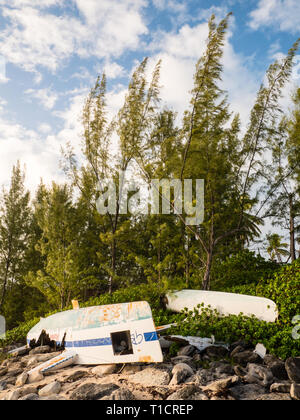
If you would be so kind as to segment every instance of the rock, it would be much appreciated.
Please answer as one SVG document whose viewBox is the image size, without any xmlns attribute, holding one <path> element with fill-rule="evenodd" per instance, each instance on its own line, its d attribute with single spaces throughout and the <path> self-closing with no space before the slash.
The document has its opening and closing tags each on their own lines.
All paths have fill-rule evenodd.
<svg viewBox="0 0 300 420">
<path fill-rule="evenodd" d="M 251 345 L 245 342 L 246 341 L 238 341 L 231 344 L 229 348 L 230 352 L 233 352 L 238 346 L 239 348 L 238 352 L 251 349 Z"/>
<path fill-rule="evenodd" d="M 233 355 L 233 358 L 234 362 L 239 364 L 243 366 L 245 366 L 249 363 L 258 363 L 262 362 L 262 360 L 259 355 L 250 350 L 245 350 L 247 351 L 239 352 Z"/>
<path fill-rule="evenodd" d="M 203 391 L 217 394 L 226 391 L 231 387 L 239 382 L 239 380 L 238 376 L 233 376 L 228 378 L 219 380 L 216 381 L 211 383 L 203 388 Z"/>
<path fill-rule="evenodd" d="M 289 379 L 293 382 L 300 384 L 300 357 L 295 358 L 293 357 L 289 358 L 288 358 L 285 363 L 285 366 Z"/>
<path fill-rule="evenodd" d="M 288 379 L 288 375 L 285 367 L 285 363 L 281 361 L 277 361 L 272 364 L 270 368 L 272 373 L 274 377 L 280 380 L 286 380 Z"/>
<path fill-rule="evenodd" d="M 111 395 L 103 398 L 107 398 L 111 400 L 133 400 L 135 399 L 134 396 L 131 391 L 130 391 L 126 389 L 120 389 L 113 391 Z"/>
<path fill-rule="evenodd" d="M 87 376 L 88 373 L 85 371 L 80 370 L 76 371 L 67 377 L 64 381 L 70 383 L 72 383 L 77 381 L 81 379 L 86 376 Z"/>
<path fill-rule="evenodd" d="M 249 364 L 247 368 L 248 368 L 248 372 L 244 378 L 243 378 L 245 382 L 252 384 L 257 384 L 265 387 L 269 387 L 274 381 L 274 378 L 272 372 L 266 367 L 260 365 L 254 364 Z"/>
<path fill-rule="evenodd" d="M 23 373 L 23 370 L 21 369 L 11 369 L 13 370 L 9 370 L 6 375 L 6 377 L 15 377 Z"/>
<path fill-rule="evenodd" d="M 235 373 L 233 367 L 229 364 L 221 363 L 223 364 L 221 364 L 215 368 L 215 371 L 217 376 L 226 375 L 233 376 Z"/>
<path fill-rule="evenodd" d="M 266 391 L 265 392 L 265 387 L 255 384 L 247 384 L 245 385 L 238 385 L 233 387 L 229 389 L 229 393 L 237 400 L 254 400 L 260 395 L 264 395 Z"/>
<path fill-rule="evenodd" d="M 200 385 L 205 386 L 209 383 L 214 381 L 218 379 L 217 378 L 212 369 L 199 369 L 195 375 L 189 379 L 189 382 L 193 382 Z"/>
<path fill-rule="evenodd" d="M 244 377 L 247 373 L 247 370 L 241 366 L 239 365 L 235 365 L 233 368 L 235 374 L 240 377 Z"/>
<path fill-rule="evenodd" d="M 284 383 L 273 383 L 270 388 L 270 392 L 285 393 L 290 393 L 291 385 L 291 383 L 290 382 L 286 382 Z"/>
<path fill-rule="evenodd" d="M 210 346 L 205 349 L 205 354 L 211 359 L 219 359 L 225 357 L 229 354 L 229 352 L 225 347 L 219 346 Z"/>
<path fill-rule="evenodd" d="M 37 394 L 38 392 L 38 388 L 35 386 L 28 386 L 24 387 L 20 389 L 21 397 L 23 397 L 30 394 Z"/>
<path fill-rule="evenodd" d="M 236 354 L 244 352 L 246 350 L 243 346 L 239 345 L 238 345 L 236 346 L 232 349 L 232 350 L 230 354 L 230 357 L 233 358 Z"/>
<path fill-rule="evenodd" d="M 202 361 L 202 357 L 200 353 L 198 352 L 196 352 L 193 356 L 193 361 L 197 363 Z"/>
<path fill-rule="evenodd" d="M 288 376 L 285 367 L 285 363 L 281 360 L 272 355 L 266 355 L 264 359 L 264 364 L 271 369 L 273 376 L 279 380 L 279 381 L 283 381 L 288 379 Z"/>
<path fill-rule="evenodd" d="M 24 401 L 31 400 L 39 400 L 39 398 L 37 394 L 33 393 L 34 394 L 29 394 L 24 396 L 19 399 L 20 400 Z"/>
<path fill-rule="evenodd" d="M 117 385 L 113 384 L 105 384 L 87 383 L 77 388 L 71 395 L 70 399 L 73 400 L 98 400 L 102 398 L 103 397 L 111 395 L 113 391 L 114 391 L 120 388 Z"/>
<path fill-rule="evenodd" d="M 181 388 L 175 392 L 168 396 L 167 400 L 192 400 L 196 393 L 198 396 L 203 395 L 203 399 L 208 399 L 199 387 L 193 384 L 187 384 L 189 385 L 185 385 Z"/>
<path fill-rule="evenodd" d="M 0 368 L 0 377 L 5 376 L 7 374 L 8 370 L 8 368 L 7 367 L 4 367 Z"/>
<path fill-rule="evenodd" d="M 178 356 L 193 356 L 193 355 L 197 350 L 194 346 L 190 345 L 189 345 L 181 348 L 177 353 Z"/>
<path fill-rule="evenodd" d="M 96 376 L 101 377 L 104 375 L 106 375 L 115 373 L 117 369 L 117 365 L 115 364 L 109 364 L 107 365 L 101 365 L 94 367 L 91 371 L 92 374 Z"/>
<path fill-rule="evenodd" d="M 192 369 L 196 369 L 195 363 L 193 358 L 189 356 L 187 356 L 181 355 L 183 356 L 178 356 L 171 358 L 171 362 L 174 364 L 183 363 L 188 364 Z"/>
<path fill-rule="evenodd" d="M 30 350 L 29 348 L 19 348 L 21 349 L 17 349 L 12 353 L 10 354 L 14 357 L 23 356 L 28 354 Z"/>
<path fill-rule="evenodd" d="M 54 401 L 67 400 L 63 397 L 58 395 L 57 395 L 54 394 L 50 395 L 46 397 L 39 397 L 39 400 L 44 401 Z"/>
<path fill-rule="evenodd" d="M 19 399 L 20 397 L 20 392 L 19 390 L 15 390 L 10 393 L 9 394 L 6 399 L 9 401 L 15 401 Z"/>
<path fill-rule="evenodd" d="M 0 384 L 0 391 L 3 391 L 7 389 L 7 382 L 5 381 L 1 381 Z"/>
<path fill-rule="evenodd" d="M 50 395 L 57 394 L 59 393 L 61 389 L 61 383 L 56 381 L 49 384 L 42 388 L 39 392 L 39 396 L 42 397 L 46 397 Z"/>
<path fill-rule="evenodd" d="M 140 384 L 144 386 L 159 386 L 168 385 L 170 381 L 170 375 L 168 371 L 166 370 L 150 367 L 149 367 L 131 376 L 130 375 L 129 381 L 133 383 Z"/>
<path fill-rule="evenodd" d="M 130 375 L 141 371 L 142 370 L 142 366 L 133 364 L 128 364 L 126 365 L 125 365 L 121 372 L 124 375 Z"/>
<path fill-rule="evenodd" d="M 193 375 L 194 373 L 193 369 L 188 365 L 183 363 L 178 363 L 173 367 L 172 374 L 173 376 L 168 386 L 172 386 L 177 385 L 183 382 L 189 377 Z"/>
<path fill-rule="evenodd" d="M 293 383 L 291 386 L 290 390 L 290 394 L 292 398 L 292 399 L 296 400 L 300 400 L 300 384 Z"/>
<path fill-rule="evenodd" d="M 33 383 L 38 382 L 44 379 L 44 375 L 41 372 L 37 371 L 33 371 L 33 372 L 29 374 L 27 382 L 29 383 L 27 384 L 31 384 Z"/>
<path fill-rule="evenodd" d="M 39 354 L 35 355 L 30 357 L 27 361 L 27 367 L 33 367 L 38 364 L 41 363 L 47 362 L 49 360 L 61 354 L 59 353 L 61 352 L 55 352 L 57 353 Z"/>
<path fill-rule="evenodd" d="M 291 400 L 291 398 L 288 394 L 284 393 L 273 393 L 269 394 L 264 394 L 259 396 L 254 400 Z"/>
<path fill-rule="evenodd" d="M 25 372 L 24 372 L 20 375 L 19 375 L 17 379 L 15 384 L 17 387 L 21 387 L 26 384 L 28 378 L 28 374 Z"/>
<path fill-rule="evenodd" d="M 29 352 L 30 355 L 34 355 L 41 354 L 50 353 L 51 351 L 51 350 L 50 346 L 46 345 L 47 346 L 40 346 L 33 349 Z"/>
</svg>

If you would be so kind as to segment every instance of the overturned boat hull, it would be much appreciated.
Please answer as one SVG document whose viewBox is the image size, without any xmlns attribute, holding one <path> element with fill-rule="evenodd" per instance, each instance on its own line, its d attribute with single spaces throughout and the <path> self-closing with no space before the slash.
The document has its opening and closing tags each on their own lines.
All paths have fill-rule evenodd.
<svg viewBox="0 0 300 420">
<path fill-rule="evenodd" d="M 171 292 L 166 295 L 166 308 L 175 312 L 180 312 L 186 308 L 189 310 L 194 310 L 200 304 L 204 304 L 205 308 L 209 306 L 213 310 L 217 310 L 222 315 L 238 315 L 242 313 L 246 316 L 254 316 L 262 321 L 271 322 L 275 322 L 278 317 L 278 313 L 276 305 L 273 301 L 262 297 L 243 295 L 230 293 L 198 290 L 180 290 L 182 291 Z"/>
<path fill-rule="evenodd" d="M 59 346 L 63 344 L 64 348 L 74 356 L 73 362 L 84 365 L 141 362 L 161 362 L 163 357 L 152 316 L 151 308 L 147 302 L 127 303 L 90 307 L 57 313 L 40 321 L 28 334 L 27 338 L 28 344 L 34 340 L 38 341 L 42 332 L 46 333 L 49 337 L 53 341 Z"/>
</svg>

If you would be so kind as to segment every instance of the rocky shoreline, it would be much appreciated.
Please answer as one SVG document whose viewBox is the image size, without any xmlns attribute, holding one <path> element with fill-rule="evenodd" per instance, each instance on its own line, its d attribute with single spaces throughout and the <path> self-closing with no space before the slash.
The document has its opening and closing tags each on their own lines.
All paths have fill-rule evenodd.
<svg viewBox="0 0 300 420">
<path fill-rule="evenodd" d="M 191 345 L 181 347 L 176 354 L 171 356 L 168 349 L 164 350 L 165 361 L 160 364 L 142 364 L 83 366 L 73 366 L 44 374 L 36 373 L 28 375 L 30 370 L 58 354 L 51 351 L 48 345 L 14 354 L 0 365 L 0 400 L 195 400 L 300 400 L 300 357 L 292 358 L 283 361 L 271 355 L 267 355 L 263 359 L 244 343 L 240 342 L 232 344 L 228 350 L 223 347 L 211 346 L 201 353 Z"/>
</svg>

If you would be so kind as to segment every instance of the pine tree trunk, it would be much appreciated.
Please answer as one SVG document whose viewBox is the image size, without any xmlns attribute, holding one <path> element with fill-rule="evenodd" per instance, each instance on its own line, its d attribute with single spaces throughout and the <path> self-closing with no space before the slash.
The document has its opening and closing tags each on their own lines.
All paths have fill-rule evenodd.
<svg viewBox="0 0 300 420">
<path fill-rule="evenodd" d="M 206 268 L 202 284 L 202 290 L 209 290 L 210 282 L 210 278 L 212 263 L 213 257 L 213 253 L 211 250 L 207 253 L 207 257 Z"/>
<path fill-rule="evenodd" d="M 7 261 L 6 266 L 6 270 L 4 278 L 2 294 L 0 302 L 0 313 L 2 309 L 2 308 L 4 304 L 5 298 L 7 287 L 8 276 L 9 266 L 10 265 L 9 261 Z"/>
<path fill-rule="evenodd" d="M 293 201 L 292 197 L 289 198 L 290 216 L 290 250 L 291 260 L 292 262 L 296 260 L 295 240 L 295 228 L 294 224 L 293 207 Z"/>
<path fill-rule="evenodd" d="M 112 273 L 109 278 L 109 285 L 108 283 L 109 294 L 112 294 L 113 284 L 113 278 L 115 274 L 116 268 L 116 243 L 115 239 L 112 240 L 111 249 L 111 269 Z"/>
</svg>

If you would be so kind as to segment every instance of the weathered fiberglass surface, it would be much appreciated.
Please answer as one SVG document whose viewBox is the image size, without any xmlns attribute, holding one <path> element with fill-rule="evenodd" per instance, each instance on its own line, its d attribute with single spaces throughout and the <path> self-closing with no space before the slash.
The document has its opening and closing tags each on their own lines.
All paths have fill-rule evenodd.
<svg viewBox="0 0 300 420">
<path fill-rule="evenodd" d="M 62 312 L 53 315 L 40 321 L 30 332 L 33 333 L 43 330 L 54 330 L 61 327 L 65 329 L 70 328 L 74 331 L 83 329 L 96 328 L 128 322 L 148 319 L 153 317 L 152 316 L 151 308 L 147 302 L 134 302 L 130 303 L 126 303 L 84 308 Z"/>
</svg>

